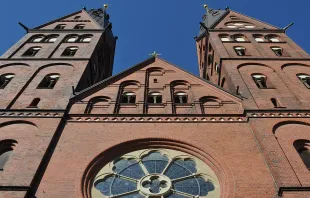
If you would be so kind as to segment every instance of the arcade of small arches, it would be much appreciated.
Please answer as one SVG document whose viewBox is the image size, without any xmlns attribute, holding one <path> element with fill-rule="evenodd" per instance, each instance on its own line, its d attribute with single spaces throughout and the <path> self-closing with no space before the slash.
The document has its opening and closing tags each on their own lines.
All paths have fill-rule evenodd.
<svg viewBox="0 0 310 198">
<path fill-rule="evenodd" d="M 81 35 L 75 34 L 71 34 L 69 35 L 68 35 L 63 39 L 61 43 L 90 43 L 92 39 L 93 35 L 91 34 L 85 34 Z M 59 35 L 55 34 L 50 35 L 46 35 L 38 34 L 40 35 L 35 35 L 31 37 L 28 41 L 28 43 L 38 43 L 36 44 L 45 43 L 52 43 L 56 42 Z M 37 45 L 39 46 L 34 46 L 27 49 L 22 55 L 22 56 L 27 57 L 34 57 L 42 48 L 42 46 Z M 79 48 L 80 47 L 74 46 L 68 46 L 63 52 L 61 56 L 74 56 Z"/>
<path fill-rule="evenodd" d="M 111 98 L 107 96 L 97 96 L 89 100 L 86 108 L 85 113 L 92 113 L 93 108 L 94 109 L 106 108 L 110 105 L 115 104 L 115 108 L 114 113 L 120 113 L 120 108 L 123 106 L 136 106 L 139 101 L 144 101 L 143 103 L 148 106 L 164 105 L 167 101 L 163 100 L 169 96 L 165 96 L 162 91 L 156 91 L 149 89 L 145 96 L 142 97 L 137 95 L 137 92 L 141 87 L 140 83 L 136 81 L 126 81 L 120 84 L 119 92 L 116 103 L 112 102 Z M 175 108 L 185 106 L 192 106 L 192 104 L 197 103 L 199 104 L 201 109 L 201 113 L 205 114 L 205 108 L 219 108 L 223 106 L 223 102 L 218 98 L 214 96 L 206 96 L 202 97 L 197 101 L 194 100 L 189 93 L 190 85 L 187 81 L 174 81 L 170 83 L 170 96 L 172 104 L 172 111 L 175 115 L 176 111 Z"/>
</svg>

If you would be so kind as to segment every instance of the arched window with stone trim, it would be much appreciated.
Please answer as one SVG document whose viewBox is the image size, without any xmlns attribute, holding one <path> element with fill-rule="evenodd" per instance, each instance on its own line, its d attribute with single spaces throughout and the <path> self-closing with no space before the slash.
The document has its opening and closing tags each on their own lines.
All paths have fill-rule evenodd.
<svg viewBox="0 0 310 198">
<path fill-rule="evenodd" d="M 309 140 L 299 139 L 301 140 L 296 140 L 293 144 L 295 148 L 303 162 L 307 169 L 310 170 L 310 142 Z"/>
<path fill-rule="evenodd" d="M 15 146 L 16 146 L 17 142 L 18 141 L 12 140 L 1 140 L 0 143 L 0 171 L 3 171 L 6 163 L 7 163 L 10 157 L 11 156 Z"/>
<path fill-rule="evenodd" d="M 179 92 L 174 93 L 174 102 L 176 103 L 183 104 L 188 103 L 188 97 L 187 93 L 182 91 L 177 91 Z"/>
</svg>

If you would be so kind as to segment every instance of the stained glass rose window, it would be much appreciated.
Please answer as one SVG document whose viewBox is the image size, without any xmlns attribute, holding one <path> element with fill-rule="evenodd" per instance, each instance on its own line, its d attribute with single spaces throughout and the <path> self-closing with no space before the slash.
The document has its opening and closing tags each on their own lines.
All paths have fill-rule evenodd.
<svg viewBox="0 0 310 198">
<path fill-rule="evenodd" d="M 101 169 L 95 178 L 92 191 L 92 198 L 106 197 L 135 198 L 152 197 L 175 198 L 198 197 L 220 197 L 220 189 L 217 177 L 213 171 L 203 162 L 195 157 L 189 155 L 178 151 L 166 149 L 158 149 L 154 150 L 142 150 L 129 153 L 116 159 Z"/>
</svg>

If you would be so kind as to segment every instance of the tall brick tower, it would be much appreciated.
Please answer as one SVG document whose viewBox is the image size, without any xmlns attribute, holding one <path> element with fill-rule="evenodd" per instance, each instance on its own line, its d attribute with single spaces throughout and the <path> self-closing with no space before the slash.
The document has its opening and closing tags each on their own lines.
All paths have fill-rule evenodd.
<svg viewBox="0 0 310 198">
<path fill-rule="evenodd" d="M 310 102 L 310 56 L 287 36 L 286 32 L 291 24 L 284 28 L 279 28 L 229 9 L 221 10 L 208 8 L 205 4 L 206 12 L 203 16 L 203 20 L 200 24 L 200 31 L 196 41 L 200 76 L 208 81 L 213 83 L 232 93 L 237 94 L 241 97 L 245 113 L 249 119 L 249 123 L 275 181 L 275 185 L 278 189 L 278 195 L 286 197 L 309 197 L 310 195 L 301 191 L 310 191 L 310 150 L 309 146 L 310 138 L 309 118 Z"/>
<path fill-rule="evenodd" d="M 116 40 L 112 32 L 112 26 L 105 8 L 101 9 L 81 10 L 32 29 L 25 27 L 27 34 L 19 41 L 0 57 L 0 111 L 1 117 L 0 126 L 1 130 L 0 139 L 0 167 L 1 171 L 0 191 L 8 191 L 9 194 L 0 194 L 0 198 L 13 196 L 9 192 L 15 192 L 17 197 L 21 196 L 32 187 L 36 185 L 35 178 L 40 175 L 48 160 L 52 146 L 57 140 L 57 128 L 62 126 L 63 117 L 70 98 L 77 92 L 86 88 L 112 75 L 113 64 Z M 10 153 L 14 148 L 14 158 L 5 163 L 6 159 L 10 157 Z"/>
</svg>

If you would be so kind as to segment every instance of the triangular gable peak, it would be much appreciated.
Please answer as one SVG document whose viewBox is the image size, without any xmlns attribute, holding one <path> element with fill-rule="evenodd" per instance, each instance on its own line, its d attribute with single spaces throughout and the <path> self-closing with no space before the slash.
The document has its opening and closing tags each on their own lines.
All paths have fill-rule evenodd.
<svg viewBox="0 0 310 198">
<path fill-rule="evenodd" d="M 237 12 L 235 11 L 230 10 L 228 14 L 226 15 L 216 23 L 212 24 L 214 25 L 209 28 L 214 29 L 242 29 L 246 30 L 257 29 L 268 29 L 272 30 L 281 29 L 279 28 L 264 22 L 260 21 L 256 19 Z"/>
<path fill-rule="evenodd" d="M 187 114 L 242 114 L 243 110 L 241 100 L 239 97 L 229 93 L 224 90 L 197 77 L 159 58 L 151 58 L 131 68 L 124 72 L 99 83 L 88 89 L 81 92 L 72 98 L 72 107 L 70 111 L 71 114 L 163 114 L 178 114 L 182 115 Z"/>
<path fill-rule="evenodd" d="M 84 28 L 82 29 L 89 29 L 87 30 L 96 29 L 104 29 L 100 25 L 89 13 L 89 11 L 83 10 L 76 12 L 57 19 L 42 25 L 35 28 L 33 29 L 54 29 L 58 26 L 56 25 L 65 25 L 64 30 L 68 29 L 72 29 L 77 25 L 84 25 Z M 100 17 L 100 13 L 99 16 L 97 17 Z"/>
</svg>

